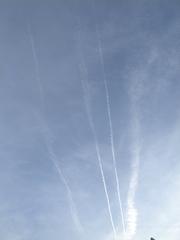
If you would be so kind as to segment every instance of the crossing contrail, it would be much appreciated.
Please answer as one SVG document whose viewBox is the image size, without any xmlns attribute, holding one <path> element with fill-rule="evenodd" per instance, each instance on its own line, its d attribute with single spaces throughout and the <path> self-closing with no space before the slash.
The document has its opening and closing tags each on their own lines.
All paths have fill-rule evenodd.
<svg viewBox="0 0 180 240">
<path fill-rule="evenodd" d="M 100 58 L 100 61 L 102 68 L 103 79 L 105 88 L 106 101 L 108 118 L 110 134 L 111 151 L 112 153 L 113 165 L 114 169 L 116 182 L 116 186 L 118 198 L 119 205 L 120 211 L 120 216 L 121 216 L 123 231 L 125 235 L 126 230 L 125 229 L 124 213 L 123 212 L 121 196 L 119 179 L 117 171 L 117 166 L 115 153 L 114 144 L 114 140 L 113 131 L 111 114 L 110 101 L 109 93 L 108 88 L 105 71 L 104 62 L 103 52 L 101 44 L 101 41 L 98 29 L 96 26 L 96 32 L 98 40 L 98 50 Z"/>
<path fill-rule="evenodd" d="M 135 197 L 138 185 L 139 172 L 140 156 L 141 147 L 140 136 L 140 129 L 139 110 L 139 106 L 138 108 L 139 103 L 143 90 L 143 82 L 142 80 L 137 78 L 138 79 L 133 79 L 131 83 L 130 96 L 131 105 L 132 123 L 131 122 L 132 128 L 132 155 L 133 159 L 132 160 L 131 171 L 132 171 L 130 179 L 128 194 L 127 203 L 127 230 L 126 239 L 129 240 L 133 239 L 133 238 L 136 233 L 137 223 L 138 211 L 135 205 Z"/>
<path fill-rule="evenodd" d="M 110 200 L 108 192 L 105 178 L 102 161 L 100 151 L 96 133 L 93 119 L 91 109 L 91 103 L 89 89 L 88 77 L 88 73 L 84 58 L 81 48 L 79 52 L 80 52 L 81 61 L 80 65 L 81 77 L 81 83 L 83 90 L 85 106 L 89 124 L 91 129 L 94 140 L 96 153 L 97 157 L 102 180 L 105 194 L 106 198 L 109 215 L 112 228 L 114 236 L 114 239 L 118 238 L 117 237 L 117 235 L 115 227 L 111 209 Z M 79 43 L 81 46 L 81 32 L 79 32 Z"/>
<path fill-rule="evenodd" d="M 53 150 L 51 137 L 50 136 L 50 131 L 45 122 L 41 121 L 41 128 L 43 136 L 45 140 L 45 144 L 49 155 L 49 157 L 53 165 L 56 169 L 59 177 L 66 189 L 67 193 L 67 198 L 68 198 L 71 215 L 77 231 L 81 234 L 85 231 L 84 230 L 79 218 L 77 208 L 73 198 L 73 194 L 71 189 L 65 177 L 62 172 L 61 168 L 59 166 L 57 157 Z M 43 117 L 44 103 L 44 96 L 43 89 L 40 76 L 39 60 L 38 59 L 36 49 L 33 35 L 31 31 L 31 27 L 29 26 L 28 25 L 28 30 L 29 38 L 31 46 L 32 53 L 35 67 L 35 75 L 38 85 L 40 97 L 41 109 L 41 113 Z"/>
</svg>

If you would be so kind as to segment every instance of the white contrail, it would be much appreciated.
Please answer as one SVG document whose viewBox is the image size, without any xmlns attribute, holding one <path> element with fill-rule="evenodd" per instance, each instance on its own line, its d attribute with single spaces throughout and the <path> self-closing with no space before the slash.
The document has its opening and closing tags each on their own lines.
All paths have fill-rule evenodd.
<svg viewBox="0 0 180 240">
<path fill-rule="evenodd" d="M 72 218 L 78 232 L 82 234 L 84 231 L 84 230 L 81 223 L 79 219 L 78 212 L 76 206 L 76 205 L 73 199 L 73 195 L 70 187 L 65 177 L 62 172 L 61 168 L 59 167 L 57 157 L 53 150 L 51 137 L 50 136 L 50 131 L 43 121 L 41 121 L 41 127 L 47 149 L 50 159 L 52 162 L 57 171 L 58 175 L 63 183 L 66 189 L 67 193 L 68 200 Z M 35 74 L 38 85 L 40 95 L 41 107 L 42 114 L 43 116 L 44 100 L 44 95 L 42 86 L 41 81 L 39 67 L 39 63 L 36 51 L 34 40 L 31 30 L 30 26 L 29 25 L 28 30 L 29 38 L 30 40 L 33 57 L 33 58 L 35 65 Z"/>
<path fill-rule="evenodd" d="M 76 231 L 77 229 L 79 233 L 82 234 L 84 233 L 84 230 L 79 218 L 76 205 L 75 204 L 73 197 L 73 194 L 69 185 L 63 173 L 62 172 L 61 168 L 59 166 L 56 154 L 54 152 L 52 146 L 51 139 L 48 133 L 49 131 L 50 130 L 44 127 L 43 131 L 45 140 L 46 140 L 46 146 L 48 150 L 49 157 L 57 171 L 61 181 L 62 181 L 66 189 L 67 193 L 67 195 L 69 203 L 71 214 L 73 221 L 76 227 Z"/>
<path fill-rule="evenodd" d="M 130 98 L 131 102 L 132 126 L 132 141 L 133 139 L 132 148 L 132 157 L 133 157 L 131 169 L 132 173 L 130 179 L 128 194 L 127 203 L 127 230 L 126 239 L 129 240 L 133 239 L 133 238 L 136 233 L 137 223 L 138 211 L 135 205 L 135 197 L 138 185 L 139 172 L 140 156 L 141 147 L 140 138 L 140 128 L 139 111 L 138 107 L 139 101 L 141 97 L 143 89 L 143 84 L 142 80 L 137 79 L 133 79 L 133 82 L 131 83 Z"/>
<path fill-rule="evenodd" d="M 95 144 L 95 148 L 97 156 L 99 166 L 103 184 L 105 194 L 106 198 L 109 215 L 112 228 L 115 240 L 117 237 L 117 235 L 112 214 L 109 196 L 107 189 L 107 187 L 104 173 L 102 161 L 100 151 L 96 133 L 94 123 L 92 116 L 91 107 L 90 95 L 89 93 L 88 74 L 87 69 L 82 51 L 80 50 L 81 60 L 80 69 L 82 77 L 81 78 L 81 82 L 83 90 L 84 96 L 85 106 L 89 123 L 93 136 Z M 79 31 L 79 42 L 81 45 L 81 34 Z"/>
<path fill-rule="evenodd" d="M 138 212 L 135 205 L 135 196 L 138 184 L 139 166 L 139 149 L 137 148 L 138 149 L 134 149 L 133 154 L 135 156 L 133 156 L 132 173 L 130 180 L 128 193 L 127 206 L 127 230 L 126 239 L 129 240 L 133 238 L 136 232 L 137 224 L 137 220 Z"/>
<path fill-rule="evenodd" d="M 28 33 L 31 46 L 33 56 L 34 64 L 35 69 L 36 79 L 38 83 L 38 85 L 40 96 L 41 106 L 43 110 L 44 102 L 44 97 L 42 85 L 41 83 L 39 63 L 36 50 L 34 39 L 31 29 L 31 27 L 32 26 L 28 25 Z"/>
<path fill-rule="evenodd" d="M 108 118 L 110 133 L 111 153 L 112 152 L 113 165 L 115 173 L 116 185 L 117 192 L 119 205 L 120 211 L 120 216 L 121 216 L 123 231 L 125 235 L 126 230 L 125 229 L 124 213 L 123 212 L 121 196 L 119 179 L 117 171 L 117 166 L 115 153 L 114 144 L 114 140 L 113 131 L 111 114 L 110 101 L 109 93 L 108 88 L 105 71 L 104 62 L 103 52 L 102 49 L 101 42 L 98 29 L 96 27 L 96 31 L 98 40 L 98 48 L 100 59 L 101 64 L 102 68 L 103 79 L 105 88 L 106 102 L 107 108 Z"/>
</svg>

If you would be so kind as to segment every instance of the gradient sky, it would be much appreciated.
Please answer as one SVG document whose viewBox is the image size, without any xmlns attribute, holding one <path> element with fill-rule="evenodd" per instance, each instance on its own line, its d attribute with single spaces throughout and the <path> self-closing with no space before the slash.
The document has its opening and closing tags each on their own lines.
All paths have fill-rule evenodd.
<svg viewBox="0 0 180 240">
<path fill-rule="evenodd" d="M 180 81 L 179 77 L 180 55 L 180 0 L 175 0 L 50 0 L 0 0 L 0 167 L 0 240 L 115 240 L 114 231 L 118 240 L 144 240 L 154 236 L 157 240 L 179 240 L 180 232 L 180 113 Z M 117 189 L 120 190 L 121 210 L 120 209 Z M 123 231 L 123 221 L 125 226 L 125 235 Z M 117 171 L 117 176 L 115 176 L 115 166 Z"/>
</svg>

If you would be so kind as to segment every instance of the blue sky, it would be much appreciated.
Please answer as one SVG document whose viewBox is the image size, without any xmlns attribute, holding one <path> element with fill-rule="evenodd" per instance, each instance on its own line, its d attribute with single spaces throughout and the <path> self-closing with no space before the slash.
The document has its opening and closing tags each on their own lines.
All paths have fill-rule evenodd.
<svg viewBox="0 0 180 240">
<path fill-rule="evenodd" d="M 180 85 L 179 76 L 180 54 L 179 48 L 180 30 L 180 2 L 161 0 L 123 0 L 76 1 L 68 0 L 39 1 L 1 0 L 0 5 L 0 127 L 0 190 L 0 238 L 7 240 L 47 240 L 51 239 L 92 240 L 143 240 L 152 237 L 165 240 L 171 239 L 178 240 L 180 232 L 180 174 L 179 148 L 180 134 Z"/>
</svg>

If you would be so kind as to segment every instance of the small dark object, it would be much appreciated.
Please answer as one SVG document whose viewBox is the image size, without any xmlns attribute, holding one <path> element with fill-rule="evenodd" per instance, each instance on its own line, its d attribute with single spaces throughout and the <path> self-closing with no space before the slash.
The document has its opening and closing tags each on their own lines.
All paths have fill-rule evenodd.
<svg viewBox="0 0 180 240">
<path fill-rule="evenodd" d="M 151 239 L 149 240 L 155 240 L 155 239 L 151 237 Z"/>
</svg>

